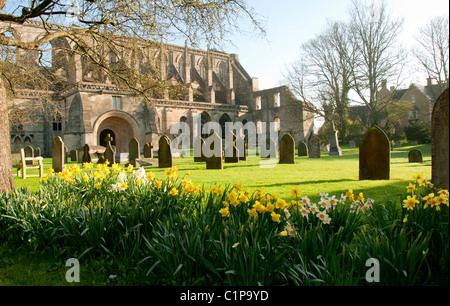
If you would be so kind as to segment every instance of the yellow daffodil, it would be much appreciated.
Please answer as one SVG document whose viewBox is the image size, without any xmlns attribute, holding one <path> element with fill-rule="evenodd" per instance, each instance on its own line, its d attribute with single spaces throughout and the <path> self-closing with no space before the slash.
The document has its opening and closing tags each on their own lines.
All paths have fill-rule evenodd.
<svg viewBox="0 0 450 306">
<path fill-rule="evenodd" d="M 294 197 L 299 197 L 301 196 L 301 192 L 298 186 L 294 187 L 290 192 L 291 196 Z"/>
<path fill-rule="evenodd" d="M 234 188 L 237 190 L 235 191 L 240 191 L 242 187 L 243 186 L 239 183 L 238 183 L 234 185 Z"/>
<path fill-rule="evenodd" d="M 160 188 L 162 185 L 162 181 L 158 181 L 158 180 L 154 182 L 154 184 L 156 188 Z"/>
<path fill-rule="evenodd" d="M 226 207 L 220 210 L 219 209 L 219 213 L 223 216 L 221 217 L 228 217 L 230 215 L 229 210 L 229 209 L 230 208 Z"/>
<path fill-rule="evenodd" d="M 273 221 L 276 222 L 280 222 L 280 219 L 281 215 L 274 212 L 272 212 L 271 215 Z"/>
<path fill-rule="evenodd" d="M 250 217 L 256 217 L 258 213 L 257 212 L 255 208 L 251 209 L 249 209 L 247 210 Z"/>
<path fill-rule="evenodd" d="M 280 198 L 278 198 L 275 204 L 275 206 L 279 209 L 284 209 L 286 207 L 286 203 L 285 200 L 284 200 Z"/>
<path fill-rule="evenodd" d="M 48 173 L 52 174 L 56 171 L 52 168 L 49 168 L 48 171 Z"/>
<path fill-rule="evenodd" d="M 100 182 L 98 183 L 97 184 L 96 182 L 95 187 L 99 189 L 102 187 L 102 183 Z"/>
<path fill-rule="evenodd" d="M 406 197 L 408 198 L 403 201 L 404 204 L 403 205 L 404 208 L 407 208 L 407 210 L 413 210 L 415 208 L 415 204 L 420 202 L 416 199 L 416 198 L 415 194 L 413 197 L 409 196 Z"/>
<path fill-rule="evenodd" d="M 83 168 L 88 169 L 92 169 L 93 167 L 93 163 L 83 163 Z"/>
<path fill-rule="evenodd" d="M 268 202 L 270 203 L 267 203 L 266 207 L 266 211 L 271 212 L 273 212 L 274 211 L 275 207 L 272 203 Z"/>
<path fill-rule="evenodd" d="M 247 203 L 249 201 L 248 197 L 244 194 L 241 194 L 239 197 L 239 201 L 243 203 Z"/>
<path fill-rule="evenodd" d="M 42 178 L 41 179 L 45 181 L 49 179 L 49 176 L 47 174 L 43 174 Z"/>
<path fill-rule="evenodd" d="M 410 183 L 408 187 L 407 188 L 407 192 L 410 193 L 414 194 L 416 188 L 415 185 L 414 185 Z"/>
<path fill-rule="evenodd" d="M 90 180 L 89 179 L 89 176 L 86 174 L 83 175 L 83 180 L 86 181 Z"/>
<path fill-rule="evenodd" d="M 168 193 L 173 196 L 179 195 L 178 194 L 178 190 L 176 188 L 172 188 L 170 192 Z"/>
<path fill-rule="evenodd" d="M 279 233 L 279 237 L 280 236 L 284 237 L 288 235 L 287 231 L 283 231 Z"/>
<path fill-rule="evenodd" d="M 431 193 L 429 194 L 425 197 L 422 199 L 427 202 L 424 205 L 424 209 L 425 209 L 430 205 L 432 204 L 432 201 L 435 196 L 434 193 Z"/>
<path fill-rule="evenodd" d="M 422 175 L 420 174 L 416 174 L 418 175 L 413 176 L 414 180 L 416 183 L 421 179 L 422 179 Z"/>
<path fill-rule="evenodd" d="M 154 176 L 153 172 L 150 171 L 150 172 L 146 174 L 146 178 L 148 181 L 152 181 L 155 177 L 155 174 Z"/>
</svg>

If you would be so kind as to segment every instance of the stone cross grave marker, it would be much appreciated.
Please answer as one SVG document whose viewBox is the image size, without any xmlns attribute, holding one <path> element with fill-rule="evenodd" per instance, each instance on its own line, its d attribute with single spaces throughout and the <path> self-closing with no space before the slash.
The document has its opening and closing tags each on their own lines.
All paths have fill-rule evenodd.
<svg viewBox="0 0 450 306">
<path fill-rule="evenodd" d="M 377 126 L 373 126 L 362 136 L 359 147 L 359 180 L 390 180 L 390 142 L 384 131 Z"/>
<path fill-rule="evenodd" d="M 309 145 L 308 150 L 309 154 L 309 158 L 320 158 L 321 156 L 321 143 L 320 139 L 318 135 L 312 135 L 310 139 L 309 140 Z"/>
<path fill-rule="evenodd" d="M 206 169 L 223 169 L 223 158 L 222 141 L 221 139 L 216 132 L 213 132 L 205 141 L 204 145 L 206 148 L 209 144 L 209 151 L 213 151 L 210 153 L 213 153 L 211 157 L 206 157 Z M 216 156 L 215 152 L 219 152 L 219 156 Z M 218 145 L 218 148 L 214 147 Z M 203 147 L 202 150 L 203 152 Z"/>
<path fill-rule="evenodd" d="M 308 148 L 306 143 L 302 141 L 300 141 L 298 145 L 298 155 L 299 157 L 304 156 L 308 156 Z"/>
<path fill-rule="evenodd" d="M 439 97 L 435 103 L 433 109 L 431 123 L 432 130 L 431 141 L 432 168 L 431 173 L 432 178 L 431 180 L 435 187 L 448 190 L 449 188 L 449 88 L 447 88 Z"/>
<path fill-rule="evenodd" d="M 158 150 L 158 162 L 159 168 L 172 168 L 173 166 L 173 160 L 171 148 L 171 141 L 168 136 L 164 135 L 162 135 L 159 140 L 158 145 L 159 149 Z"/>
<path fill-rule="evenodd" d="M 144 146 L 143 151 L 144 149 L 144 158 L 153 158 L 153 147 L 151 143 L 152 142 L 147 142 L 149 143 L 145 143 Z"/>
<path fill-rule="evenodd" d="M 115 162 L 115 147 L 114 149 L 111 143 L 112 143 L 113 139 L 110 135 L 111 134 L 107 134 L 106 141 L 106 149 L 104 155 L 105 162 L 107 161 L 109 162 L 109 166 L 112 166 Z"/>
<path fill-rule="evenodd" d="M 295 141 L 293 137 L 289 134 L 284 134 L 286 135 L 283 135 L 280 141 L 279 163 L 282 164 L 295 164 Z"/>
<path fill-rule="evenodd" d="M 136 138 L 132 138 L 129 143 L 129 152 L 128 159 L 130 164 L 135 165 L 135 160 L 140 158 L 140 147 L 139 143 Z"/>
<path fill-rule="evenodd" d="M 421 151 L 417 149 L 413 149 L 409 151 L 408 156 L 408 162 L 411 163 L 422 163 L 423 161 L 423 156 Z"/>
<path fill-rule="evenodd" d="M 329 151 L 329 155 L 332 156 L 342 156 L 342 151 L 339 145 L 339 142 L 336 129 L 333 121 L 331 121 L 331 131 L 329 139 L 330 148 Z"/>
<path fill-rule="evenodd" d="M 56 172 L 62 172 L 64 168 L 65 162 L 65 147 L 61 137 L 58 136 L 53 140 L 52 145 L 52 167 L 55 171 Z"/>
</svg>

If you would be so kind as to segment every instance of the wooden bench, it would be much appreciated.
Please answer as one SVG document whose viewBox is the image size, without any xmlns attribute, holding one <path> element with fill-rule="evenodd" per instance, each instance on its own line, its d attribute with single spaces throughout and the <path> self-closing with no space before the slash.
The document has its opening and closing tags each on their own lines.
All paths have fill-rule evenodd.
<svg viewBox="0 0 450 306">
<path fill-rule="evenodd" d="M 12 167 L 17 169 L 17 177 L 21 171 L 22 178 L 25 179 L 28 177 L 38 177 L 42 178 L 43 174 L 43 157 L 25 157 L 25 153 L 23 148 L 18 151 L 12 151 L 11 153 L 12 163 Z M 28 169 L 39 169 L 39 175 L 27 175 L 26 170 Z M 31 161 L 31 164 L 27 164 L 27 161 Z"/>
</svg>

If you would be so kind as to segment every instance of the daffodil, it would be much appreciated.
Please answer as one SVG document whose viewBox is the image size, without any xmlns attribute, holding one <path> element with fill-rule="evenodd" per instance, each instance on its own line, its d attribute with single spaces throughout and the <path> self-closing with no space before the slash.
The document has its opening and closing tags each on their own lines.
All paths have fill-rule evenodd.
<svg viewBox="0 0 450 306">
<path fill-rule="evenodd" d="M 157 188 L 160 188 L 162 185 L 162 181 L 155 180 L 157 181 L 154 182 L 154 186 Z"/>
<path fill-rule="evenodd" d="M 83 168 L 88 169 L 92 169 L 93 167 L 93 163 L 85 163 L 87 162 L 83 163 Z"/>
<path fill-rule="evenodd" d="M 407 188 L 407 192 L 413 194 L 414 194 L 416 188 L 415 185 L 414 185 L 410 183 L 408 187 Z"/>
<path fill-rule="evenodd" d="M 155 174 L 154 176 L 153 172 L 150 171 L 150 172 L 146 174 L 146 178 L 148 181 L 152 181 L 155 177 Z"/>
<path fill-rule="evenodd" d="M 275 207 L 272 203 L 268 202 L 270 203 L 267 203 L 266 207 L 266 211 L 271 212 L 273 212 L 274 211 Z"/>
<path fill-rule="evenodd" d="M 52 168 L 49 168 L 48 171 L 49 174 L 52 174 L 56 171 Z"/>
<path fill-rule="evenodd" d="M 238 183 L 234 185 L 234 188 L 237 190 L 235 191 L 240 191 L 242 187 L 243 186 L 239 183 Z"/>
<path fill-rule="evenodd" d="M 228 217 L 230 215 L 229 210 L 229 208 L 228 207 L 224 207 L 226 208 L 221 208 L 223 209 L 219 210 L 219 212 L 222 216 L 223 217 Z"/>
<path fill-rule="evenodd" d="M 275 206 L 279 209 L 284 209 L 286 205 L 286 204 L 285 200 L 284 200 L 280 198 L 278 198 L 275 204 Z"/>
<path fill-rule="evenodd" d="M 126 182 L 120 182 L 118 185 L 118 189 L 122 191 L 125 191 L 128 187 L 128 183 Z"/>
<path fill-rule="evenodd" d="M 301 196 L 301 192 L 299 188 L 297 186 L 295 187 L 292 189 L 291 189 L 290 193 L 292 197 L 299 197 Z"/>
<path fill-rule="evenodd" d="M 273 221 L 276 222 L 280 222 L 280 219 L 281 215 L 274 212 L 272 212 L 271 215 Z"/>
<path fill-rule="evenodd" d="M 100 182 L 98 183 L 96 183 L 95 186 L 98 190 L 99 189 L 102 187 L 102 183 Z"/>
<path fill-rule="evenodd" d="M 255 208 L 251 209 L 249 209 L 247 210 L 250 217 L 256 217 L 258 213 L 257 212 Z"/>
<path fill-rule="evenodd" d="M 403 201 L 404 205 L 402 206 L 408 210 L 413 210 L 415 208 L 415 204 L 420 202 L 416 199 L 416 198 L 415 194 L 413 197 L 409 196 L 406 197 L 408 198 Z"/>
<path fill-rule="evenodd" d="M 435 196 L 435 194 L 433 193 L 431 193 L 429 194 L 422 199 L 427 202 L 424 205 L 424 209 L 425 209 L 430 205 L 432 204 L 432 201 Z"/>
<path fill-rule="evenodd" d="M 247 203 L 249 201 L 248 197 L 244 194 L 241 194 L 239 197 L 239 201 L 243 203 Z"/>
<path fill-rule="evenodd" d="M 173 196 L 179 195 L 178 194 L 178 190 L 176 188 L 172 188 L 170 192 L 168 193 Z"/>
<path fill-rule="evenodd" d="M 86 174 L 83 175 L 83 180 L 86 181 L 90 180 L 89 179 L 89 176 Z"/>
</svg>

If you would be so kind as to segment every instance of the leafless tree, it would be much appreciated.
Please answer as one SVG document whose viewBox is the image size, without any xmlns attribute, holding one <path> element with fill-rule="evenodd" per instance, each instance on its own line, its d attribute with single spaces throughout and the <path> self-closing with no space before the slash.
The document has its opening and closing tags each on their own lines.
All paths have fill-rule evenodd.
<svg viewBox="0 0 450 306">
<path fill-rule="evenodd" d="M 347 121 L 349 102 L 349 92 L 352 86 L 352 77 L 351 73 L 354 56 L 354 48 L 351 44 L 351 40 L 347 23 L 337 22 L 329 22 L 325 30 L 314 38 L 301 46 L 301 59 L 291 65 L 284 77 L 290 88 L 301 100 L 305 101 L 306 109 L 327 120 L 331 120 L 336 121 L 336 125 L 341 137 L 345 138 L 346 125 Z"/>
<path fill-rule="evenodd" d="M 412 50 L 415 57 L 428 75 L 428 77 L 435 80 L 442 86 L 441 91 L 442 91 L 449 86 L 449 16 L 443 16 L 433 18 L 423 27 L 419 28 L 418 35 L 416 38 L 417 46 Z"/>
<path fill-rule="evenodd" d="M 43 65 L 25 67 L 17 57 L 21 50 L 37 52 L 41 64 L 48 52 L 56 55 L 57 50 L 63 50 L 79 57 L 92 67 L 92 71 L 100 78 L 108 77 L 118 86 L 123 86 L 150 103 L 155 96 L 170 95 L 169 90 L 177 86 L 161 78 L 159 71 L 153 66 L 153 71 L 133 65 L 133 56 L 139 56 L 140 49 L 146 46 L 176 39 L 183 39 L 194 45 L 202 43 L 211 46 L 222 46 L 228 42 L 229 34 L 236 30 L 243 18 L 248 18 L 260 34 L 265 32 L 255 17 L 256 13 L 242 0 L 74 0 L 70 1 L 56 0 L 32 0 L 28 1 L 0 0 L 0 44 L 5 52 L 0 63 L 0 192 L 15 189 L 11 166 L 8 111 L 12 108 L 6 95 L 14 95 L 25 86 L 14 77 L 21 76 L 27 71 L 41 81 L 48 79 L 51 86 L 66 86 L 71 80 L 61 80 L 54 69 L 48 69 Z M 24 40 L 17 36 L 7 34 L 14 31 L 14 27 L 30 21 L 40 22 L 45 32 L 33 41 Z M 32 83 L 28 88 L 36 91 L 42 84 Z M 111 64 L 110 55 L 117 57 L 117 62 Z M 11 50 L 15 52 L 16 58 L 7 57 Z M 66 40 L 66 44 L 53 45 L 59 40 Z M 66 21 L 63 26 L 58 26 L 54 22 Z M 67 4 L 79 4 L 76 8 Z M 180 90 L 175 90 L 175 94 L 179 94 Z M 16 74 L 8 73 L 15 70 Z"/>
<path fill-rule="evenodd" d="M 367 1 L 353 0 L 350 12 L 350 30 L 352 34 L 353 45 L 355 48 L 355 59 L 352 70 L 354 89 L 363 103 L 367 106 L 369 114 L 369 119 L 366 125 L 368 127 L 372 125 L 380 125 L 383 119 L 385 119 L 386 107 L 390 104 L 390 99 L 378 99 L 377 94 L 382 87 L 383 80 L 387 80 L 398 85 L 402 83 L 405 54 L 405 52 L 398 43 L 398 39 L 402 29 L 403 19 L 394 19 L 388 9 L 386 1 Z"/>
</svg>

